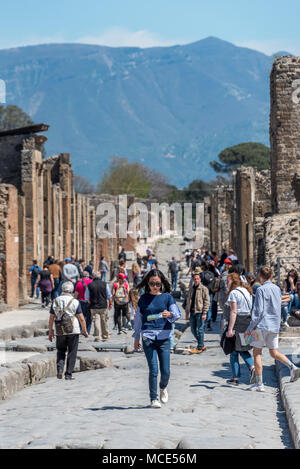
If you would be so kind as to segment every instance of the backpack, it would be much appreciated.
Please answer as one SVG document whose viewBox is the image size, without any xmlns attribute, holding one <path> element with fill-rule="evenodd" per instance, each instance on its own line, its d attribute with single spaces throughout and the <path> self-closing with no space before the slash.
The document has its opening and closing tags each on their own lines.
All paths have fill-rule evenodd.
<svg viewBox="0 0 300 469">
<path fill-rule="evenodd" d="M 71 334 L 73 331 L 73 324 L 75 317 L 75 316 L 71 317 L 66 311 L 72 303 L 74 300 L 74 298 L 71 298 L 69 302 L 65 307 L 66 308 L 60 309 L 55 298 L 55 301 L 54 299 L 55 304 L 58 309 L 58 313 L 60 316 L 61 314 L 60 319 L 55 319 L 55 323 L 56 333 L 57 336 L 61 336 L 67 334 Z"/>
<path fill-rule="evenodd" d="M 202 273 L 202 284 L 208 288 L 209 289 L 211 289 L 212 286 L 215 278 L 214 274 L 211 271 L 207 270 Z"/>
<path fill-rule="evenodd" d="M 33 268 L 32 273 L 33 275 L 38 276 L 41 270 L 39 266 L 37 265 L 36 264 Z"/>
<path fill-rule="evenodd" d="M 127 304 L 129 300 L 127 291 L 123 285 L 119 286 L 118 286 L 115 293 L 115 302 L 119 305 L 123 305 Z"/>
<path fill-rule="evenodd" d="M 220 278 L 216 277 L 215 277 L 212 284 L 211 289 L 211 290 L 213 293 L 217 293 L 220 289 Z"/>
</svg>

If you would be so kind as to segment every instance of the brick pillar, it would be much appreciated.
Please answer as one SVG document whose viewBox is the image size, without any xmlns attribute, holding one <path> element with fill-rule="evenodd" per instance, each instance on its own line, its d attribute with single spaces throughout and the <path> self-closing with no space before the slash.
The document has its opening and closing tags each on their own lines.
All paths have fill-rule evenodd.
<svg viewBox="0 0 300 469">
<path fill-rule="evenodd" d="M 63 240 L 63 246 L 64 256 L 72 256 L 71 233 L 71 201 L 72 197 L 71 190 L 71 183 L 72 173 L 70 169 L 70 155 L 67 153 L 63 153 L 59 155 L 59 183 L 61 188 L 62 196 L 62 212 Z"/>
<path fill-rule="evenodd" d="M 11 308 L 17 308 L 19 305 L 19 243 L 18 220 L 18 194 L 17 190 L 14 186 L 2 184 L 0 186 L 0 302 L 2 306 L 6 305 Z"/>
<path fill-rule="evenodd" d="M 300 198 L 300 57 L 282 57 L 275 60 L 271 73 L 271 102 L 270 125 L 271 161 L 271 179 L 272 201 L 272 209 L 274 214 L 281 213 L 288 213 L 299 210 Z"/>
<path fill-rule="evenodd" d="M 23 149 L 21 152 L 21 189 L 25 199 L 25 220 L 26 242 L 26 267 L 28 283 L 28 289 L 30 286 L 30 277 L 28 271 L 33 259 L 37 260 L 40 265 L 43 262 L 41 248 L 42 242 L 41 238 L 43 221 L 38 218 L 43 216 L 42 204 L 43 200 L 42 191 L 42 183 L 40 174 L 42 159 L 41 152 L 31 148 L 27 148 L 25 143 Z"/>
<path fill-rule="evenodd" d="M 235 178 L 236 179 L 235 183 L 236 219 L 236 228 L 237 232 L 236 243 L 236 247 L 238 258 L 247 271 L 253 270 L 254 262 L 254 253 L 253 210 L 253 205 L 255 197 L 255 168 L 246 167 L 244 168 L 239 168 L 236 173 Z"/>
</svg>

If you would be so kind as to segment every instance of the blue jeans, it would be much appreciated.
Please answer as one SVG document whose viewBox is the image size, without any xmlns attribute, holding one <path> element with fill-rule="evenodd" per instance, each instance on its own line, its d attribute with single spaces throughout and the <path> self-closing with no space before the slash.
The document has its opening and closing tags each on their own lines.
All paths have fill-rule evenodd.
<svg viewBox="0 0 300 469">
<path fill-rule="evenodd" d="M 101 280 L 105 282 L 106 282 L 106 273 L 108 272 L 104 271 L 101 271 Z"/>
<path fill-rule="evenodd" d="M 241 356 L 245 362 L 249 370 L 253 365 L 254 367 L 254 362 L 253 358 L 249 352 L 247 351 L 241 352 L 235 351 L 230 354 L 230 361 L 232 369 L 233 377 L 234 378 L 240 378 L 240 374 L 239 355 L 241 355 Z"/>
<path fill-rule="evenodd" d="M 176 291 L 177 285 L 178 273 L 174 274 L 171 274 L 171 282 L 172 290 Z"/>
<path fill-rule="evenodd" d="M 281 306 L 281 317 L 283 322 L 286 322 L 289 314 L 288 309 L 288 305 L 284 306 Z"/>
<path fill-rule="evenodd" d="M 57 296 L 58 298 L 58 291 L 60 283 L 60 279 L 58 278 L 54 278 L 54 289 L 52 291 L 52 300 L 56 298 Z"/>
<path fill-rule="evenodd" d="M 35 277 L 31 276 L 31 297 L 34 297 L 35 287 L 35 285 L 34 287 L 37 277 Z M 37 286 L 36 289 L 36 298 L 39 298 L 40 290 L 39 286 Z"/>
<path fill-rule="evenodd" d="M 289 295 L 291 299 L 291 300 L 288 304 L 288 312 L 290 315 L 292 308 L 292 306 L 295 305 L 295 310 L 296 310 L 300 309 L 300 302 L 298 293 L 294 293 L 290 292 Z"/>
<path fill-rule="evenodd" d="M 206 324 L 209 323 L 210 323 L 212 317 L 212 313 L 213 303 L 214 294 L 209 294 L 210 298 L 210 305 L 209 310 L 207 314 Z"/>
<path fill-rule="evenodd" d="M 204 345 L 204 323 L 202 319 L 202 315 L 201 313 L 195 314 L 194 311 L 191 311 L 190 316 L 190 325 L 192 333 L 196 339 L 197 341 L 197 350 L 201 349 Z"/>
<path fill-rule="evenodd" d="M 160 382 L 160 389 L 165 389 L 168 385 L 170 374 L 170 339 L 162 340 L 151 340 L 143 337 L 143 349 L 148 363 L 149 371 L 149 379 L 150 401 L 158 399 L 157 388 L 158 366 L 158 361 L 159 359 L 160 371 L 161 375 Z"/>
</svg>

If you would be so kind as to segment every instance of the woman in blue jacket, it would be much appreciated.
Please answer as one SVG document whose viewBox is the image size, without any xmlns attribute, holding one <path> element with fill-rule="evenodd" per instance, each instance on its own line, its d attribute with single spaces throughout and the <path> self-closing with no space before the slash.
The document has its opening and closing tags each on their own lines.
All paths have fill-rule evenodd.
<svg viewBox="0 0 300 469">
<path fill-rule="evenodd" d="M 138 290 L 145 289 L 145 293 L 139 299 L 134 328 L 134 332 L 133 336 L 135 340 L 134 345 L 135 350 L 139 350 L 140 346 L 140 335 L 142 335 L 144 353 L 145 353 L 149 369 L 149 385 L 151 405 L 152 408 L 161 408 L 161 403 L 167 403 L 168 399 L 167 387 L 170 375 L 170 336 L 172 329 L 172 323 L 181 317 L 181 313 L 174 299 L 170 293 L 171 289 L 170 284 L 161 271 L 157 269 L 153 269 L 148 273 L 137 287 Z M 158 365 L 158 359 L 159 361 L 161 375 L 160 384 L 160 402 L 158 399 L 157 387 Z"/>
</svg>

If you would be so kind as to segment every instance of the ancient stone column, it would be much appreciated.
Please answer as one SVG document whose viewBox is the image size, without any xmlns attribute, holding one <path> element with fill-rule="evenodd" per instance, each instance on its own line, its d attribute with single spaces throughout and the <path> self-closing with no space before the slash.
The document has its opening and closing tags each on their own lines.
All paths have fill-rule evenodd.
<svg viewBox="0 0 300 469">
<path fill-rule="evenodd" d="M 18 220 L 18 194 L 17 190 L 13 185 L 5 184 L 0 184 L 0 311 L 7 307 L 16 308 L 19 306 L 19 243 Z"/>
<path fill-rule="evenodd" d="M 281 57 L 275 60 L 271 73 L 271 103 L 270 126 L 271 158 L 271 171 L 272 207 L 273 213 L 288 213 L 299 209 L 300 197 L 300 57 Z"/>
</svg>

